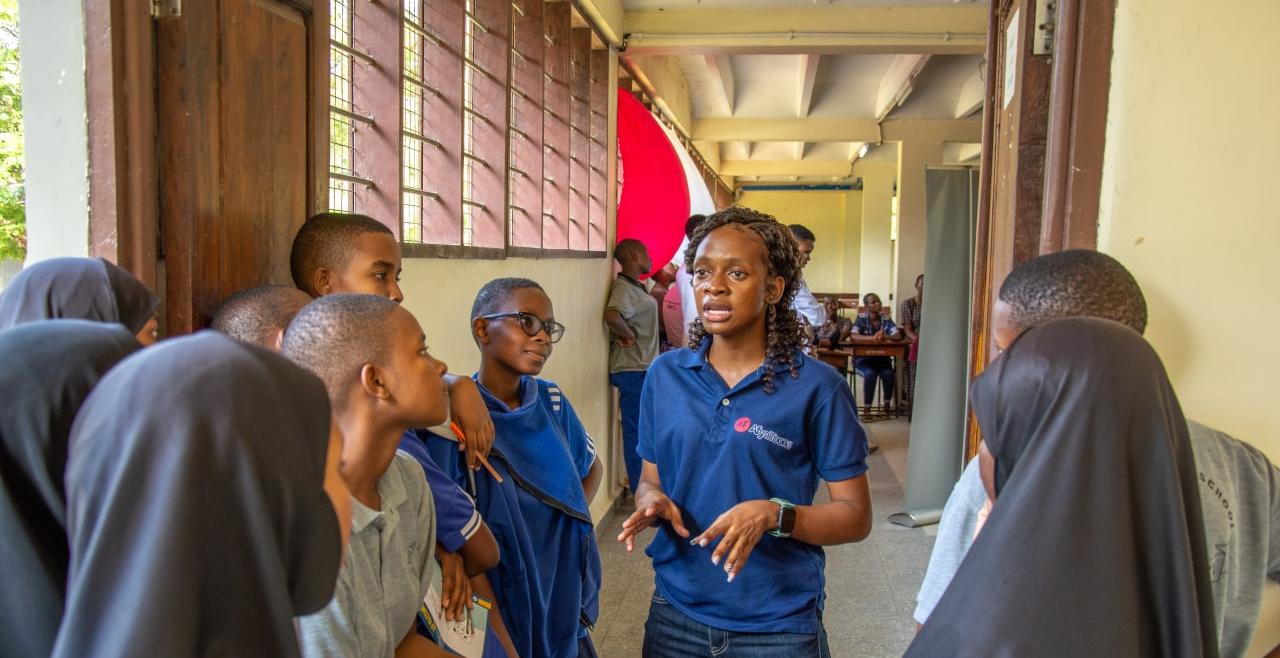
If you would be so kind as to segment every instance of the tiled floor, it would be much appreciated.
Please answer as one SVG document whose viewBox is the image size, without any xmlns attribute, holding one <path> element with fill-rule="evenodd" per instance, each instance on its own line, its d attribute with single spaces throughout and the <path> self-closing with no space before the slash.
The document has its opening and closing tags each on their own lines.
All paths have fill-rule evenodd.
<svg viewBox="0 0 1280 658">
<path fill-rule="evenodd" d="M 834 658 L 868 658 L 900 656 L 909 643 L 915 627 L 911 617 L 915 597 L 934 539 L 928 530 L 902 528 L 887 522 L 888 515 L 901 510 L 906 461 L 908 424 L 904 421 L 887 421 L 867 424 L 868 433 L 882 448 L 870 457 L 870 479 L 875 515 L 872 533 L 865 542 L 828 549 L 825 624 Z M 632 658 L 640 656 L 643 628 L 653 588 L 651 565 L 639 548 L 630 556 L 615 540 L 623 518 L 619 515 L 609 520 L 600 533 L 604 577 L 599 620 L 593 638 L 602 658 Z M 645 542 L 653 535 L 646 533 Z"/>
</svg>

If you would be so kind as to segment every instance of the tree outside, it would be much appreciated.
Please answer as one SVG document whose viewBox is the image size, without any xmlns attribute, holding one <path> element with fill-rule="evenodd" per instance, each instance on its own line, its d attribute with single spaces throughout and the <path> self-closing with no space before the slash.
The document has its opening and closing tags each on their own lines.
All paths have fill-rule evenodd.
<svg viewBox="0 0 1280 658">
<path fill-rule="evenodd" d="M 27 237 L 26 233 L 22 111 L 19 46 L 18 0 L 0 0 L 0 259 L 21 260 L 25 258 Z"/>
</svg>

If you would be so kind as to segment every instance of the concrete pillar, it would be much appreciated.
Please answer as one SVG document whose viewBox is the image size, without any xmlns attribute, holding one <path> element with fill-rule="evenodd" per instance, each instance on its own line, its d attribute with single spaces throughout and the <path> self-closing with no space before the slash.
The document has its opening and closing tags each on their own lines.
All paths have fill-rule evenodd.
<svg viewBox="0 0 1280 658">
<path fill-rule="evenodd" d="M 917 276 L 923 272 L 927 209 L 925 180 L 926 167 L 943 163 L 943 142 L 937 138 L 906 139 L 899 143 L 898 172 L 898 232 L 896 264 L 892 286 L 895 292 L 893 305 L 895 322 L 897 318 L 897 308 L 900 301 L 915 295 L 914 283 Z"/>
<path fill-rule="evenodd" d="M 859 298 L 869 292 L 876 292 L 886 303 L 889 294 L 892 275 L 893 246 L 890 235 L 891 221 L 891 203 L 897 170 L 893 163 L 876 163 L 858 164 L 855 174 L 860 175 L 863 181 L 861 241 L 858 288 Z"/>
<path fill-rule="evenodd" d="M 87 256 L 89 249 L 88 226 L 88 153 L 85 54 L 84 0 L 21 0 L 19 7 L 21 74 L 25 152 L 26 200 L 28 240 L 27 263 L 59 256 Z"/>
<path fill-rule="evenodd" d="M 844 193 L 844 235 L 842 248 L 843 254 L 843 266 L 841 272 L 840 292 L 855 292 L 859 290 L 862 242 L 862 191 L 849 191 Z"/>
</svg>

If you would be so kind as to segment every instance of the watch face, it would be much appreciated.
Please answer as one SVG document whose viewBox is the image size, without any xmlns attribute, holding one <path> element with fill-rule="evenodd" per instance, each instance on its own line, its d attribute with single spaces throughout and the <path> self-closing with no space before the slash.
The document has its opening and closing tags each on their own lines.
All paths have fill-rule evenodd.
<svg viewBox="0 0 1280 658">
<path fill-rule="evenodd" d="M 788 535 L 791 534 L 794 528 L 796 517 L 796 509 L 788 507 L 783 509 L 782 511 L 780 528 L 781 532 Z"/>
</svg>

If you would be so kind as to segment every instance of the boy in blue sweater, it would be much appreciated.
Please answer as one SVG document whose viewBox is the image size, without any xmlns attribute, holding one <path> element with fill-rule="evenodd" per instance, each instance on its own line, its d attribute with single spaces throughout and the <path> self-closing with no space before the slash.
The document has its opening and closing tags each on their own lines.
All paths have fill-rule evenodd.
<svg viewBox="0 0 1280 658">
<path fill-rule="evenodd" d="M 483 359 L 476 379 L 495 425 L 495 439 L 488 459 L 504 481 L 500 483 L 483 470 L 472 474 L 451 441 L 426 436 L 426 447 L 442 469 L 475 495 L 476 505 L 501 547 L 502 561 L 488 573 L 514 646 L 522 658 L 571 658 L 596 656 L 588 630 L 596 620 L 601 567 L 589 507 L 601 477 L 593 443 L 558 385 L 538 377 L 565 328 L 555 320 L 551 300 L 537 283 L 527 279 L 505 278 L 488 282 L 478 293 L 472 309 L 472 332 Z"/>
</svg>

